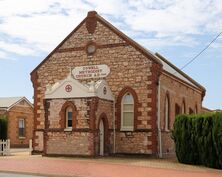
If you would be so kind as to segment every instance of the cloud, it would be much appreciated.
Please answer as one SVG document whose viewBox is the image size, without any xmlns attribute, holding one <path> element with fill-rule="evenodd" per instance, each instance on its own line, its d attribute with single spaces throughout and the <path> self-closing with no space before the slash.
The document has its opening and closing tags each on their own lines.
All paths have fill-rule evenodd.
<svg viewBox="0 0 222 177">
<path fill-rule="evenodd" d="M 62 5 L 60 5 L 59 1 L 39 1 L 35 5 L 35 0 L 33 5 L 30 0 L 21 0 L 19 3 L 12 5 L 18 7 L 12 10 L 12 8 L 6 8 L 10 6 L 10 2 L 3 1 L 2 5 L 0 0 L 0 6 L 5 8 L 4 12 L 1 11 L 0 14 L 3 20 L 3 21 L 0 25 L 0 32 L 5 33 L 9 36 L 16 38 L 22 39 L 24 41 L 24 45 L 33 45 L 36 49 L 44 52 L 48 52 L 54 48 L 59 42 L 63 40 L 66 36 L 83 18 L 83 13 L 78 13 L 78 10 L 75 11 L 76 8 L 72 10 L 70 10 L 74 5 L 70 6 L 71 1 L 67 1 Z M 85 6 L 80 6 L 83 8 Z"/>
<path fill-rule="evenodd" d="M 12 38 L 20 39 L 22 42 L 18 44 L 12 41 L 7 40 L 3 41 L 6 46 L 3 46 L 3 50 L 16 53 L 20 55 L 34 55 L 40 52 L 49 52 L 59 44 L 80 22 L 86 15 L 87 11 L 95 9 L 103 16 L 136 40 L 147 46 L 165 47 L 179 45 L 194 46 L 200 43 L 196 41 L 195 35 L 215 34 L 222 29 L 222 5 L 221 0 L 137 0 L 132 1 L 128 0 L 108 0 L 105 4 L 103 0 L 74 0 L 22 0 L 18 1 L 10 0 L 0 0 L 0 33 L 3 33 Z"/>
<path fill-rule="evenodd" d="M 7 55 L 5 52 L 1 51 L 0 52 L 0 59 L 4 59 L 8 56 Z"/>
<path fill-rule="evenodd" d="M 148 38 L 150 37 L 144 38 L 138 38 L 137 41 L 148 49 L 153 50 L 155 52 L 158 47 L 159 51 L 161 48 L 178 47 L 182 46 L 185 47 L 189 47 L 191 48 L 196 46 L 200 43 L 199 42 L 195 40 L 190 36 L 186 35 L 182 35 L 180 36 L 169 37 L 165 37 L 153 38 L 154 37 Z"/>
<path fill-rule="evenodd" d="M 12 38 L 16 38 L 21 40 L 24 42 L 19 44 L 20 45 L 11 43 L 11 48 L 8 43 L 4 46 L 4 50 L 14 52 L 10 49 L 15 49 L 14 53 L 29 55 L 35 54 L 34 50 L 39 51 L 48 52 L 54 48 L 60 42 L 65 38 L 67 34 L 71 32 L 78 23 L 87 15 L 80 11 L 88 7 L 89 9 L 88 5 L 84 5 L 79 1 L 74 1 L 77 3 L 79 2 L 80 10 L 78 10 L 76 5 L 73 1 L 69 0 L 64 1 L 61 5 L 60 1 L 44 0 L 33 1 L 29 0 L 22 0 L 18 2 L 10 0 L 5 1 L 0 1 L 0 7 L 5 10 L 0 11 L 0 33 L 3 33 Z M 32 46 L 32 48 L 26 47 L 28 46 Z"/>
<path fill-rule="evenodd" d="M 7 22 L 3 24 L 0 26 L 0 30 L 5 32 L 6 33 L 10 36 L 12 36 L 16 38 L 24 39 L 24 40 L 27 44 L 31 44 L 38 45 L 40 50 L 47 51 L 53 47 L 57 43 L 63 39 L 74 27 L 72 23 L 69 22 L 73 21 L 68 17 L 68 18 L 61 15 L 37 15 L 39 16 L 27 17 L 26 18 L 20 17 L 16 17 L 7 19 Z"/>
<path fill-rule="evenodd" d="M 217 14 L 212 14 L 212 8 L 210 8 L 211 4 L 207 0 L 202 1 L 198 0 L 183 0 L 179 1 L 175 0 L 170 1 L 170 3 L 164 5 L 160 5 L 160 7 L 163 6 L 163 8 L 154 8 L 151 3 L 147 5 L 143 3 L 139 4 L 134 4 L 131 6 L 135 9 L 134 12 L 128 14 L 128 17 L 125 17 L 125 21 L 133 30 L 154 31 L 161 34 L 165 34 L 165 36 L 173 36 L 179 33 L 186 34 L 201 34 L 207 28 L 206 24 L 210 24 L 214 26 L 214 22 Z M 167 1 L 163 1 L 163 3 Z"/>
<path fill-rule="evenodd" d="M 19 55 L 32 55 L 36 52 L 34 50 L 28 47 L 21 46 L 20 44 L 16 44 L 8 43 L 1 41 L 0 42 L 0 46 L 1 50 L 3 50 L 7 52 L 14 53 L 15 53 Z"/>
</svg>

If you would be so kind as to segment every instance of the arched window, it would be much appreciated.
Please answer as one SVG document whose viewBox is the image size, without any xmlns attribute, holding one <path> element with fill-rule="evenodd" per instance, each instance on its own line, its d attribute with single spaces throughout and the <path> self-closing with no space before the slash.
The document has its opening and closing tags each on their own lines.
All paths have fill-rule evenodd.
<svg viewBox="0 0 222 177">
<path fill-rule="evenodd" d="M 118 95 L 116 104 L 117 112 L 117 130 L 124 131 L 135 131 L 137 128 L 138 122 L 136 117 L 141 115 L 141 112 L 137 110 L 139 109 L 137 108 L 141 106 L 141 104 L 139 104 L 137 94 L 134 89 L 130 88 L 132 87 L 126 86 L 128 87 L 125 87 L 120 91 Z"/>
<path fill-rule="evenodd" d="M 194 112 L 192 108 L 189 108 L 189 114 L 193 114 Z"/>
<path fill-rule="evenodd" d="M 181 112 L 182 114 L 186 114 L 186 110 L 185 101 L 183 100 L 182 104 L 182 108 Z"/>
<path fill-rule="evenodd" d="M 196 104 L 195 109 L 195 114 L 199 113 L 198 112 L 198 109 Z"/>
<path fill-rule="evenodd" d="M 126 131 L 132 131 L 134 127 L 134 99 L 132 95 L 130 95 L 132 94 L 128 92 L 122 97 L 121 108 L 122 106 L 121 115 L 121 130 Z"/>
<path fill-rule="evenodd" d="M 70 106 L 66 108 L 66 127 L 68 128 L 72 128 L 73 120 L 73 112 L 71 107 Z"/>
<path fill-rule="evenodd" d="M 63 105 L 60 111 L 60 113 L 59 113 L 61 118 L 59 122 L 60 126 L 66 130 L 71 130 L 76 128 L 77 124 L 77 111 L 76 107 L 72 101 L 66 101 Z"/>
<path fill-rule="evenodd" d="M 179 105 L 176 103 L 175 106 L 175 116 L 179 115 L 181 110 L 179 109 L 181 109 Z"/>
<path fill-rule="evenodd" d="M 170 109 L 170 105 L 169 96 L 167 95 L 165 99 L 165 130 L 169 130 L 169 119 Z"/>
</svg>

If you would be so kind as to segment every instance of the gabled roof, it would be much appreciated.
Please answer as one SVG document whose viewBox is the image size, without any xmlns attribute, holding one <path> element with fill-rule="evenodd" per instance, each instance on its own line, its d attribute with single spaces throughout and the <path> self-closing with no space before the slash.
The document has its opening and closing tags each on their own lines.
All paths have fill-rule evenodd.
<svg viewBox="0 0 222 177">
<path fill-rule="evenodd" d="M 23 100 L 25 100 L 32 108 L 33 106 L 33 104 L 25 97 L 0 97 L 0 108 L 8 110 L 15 106 L 16 105 Z"/>
<path fill-rule="evenodd" d="M 201 91 L 205 92 L 205 88 L 191 78 L 175 66 L 158 53 L 155 54 L 145 48 L 127 36 L 122 32 L 115 27 L 110 23 L 103 18 L 94 11 L 90 11 L 85 19 L 68 35 L 52 52 L 31 72 L 31 75 L 35 73 L 35 71 L 37 71 L 39 67 L 47 61 L 53 53 L 55 53 L 66 41 L 72 35 L 85 23 L 87 19 L 91 17 L 95 17 L 95 19 L 108 28 L 117 35 L 125 41 L 130 45 L 134 47 L 137 50 L 150 59 L 161 66 L 163 66 L 164 71 L 165 71 L 176 77 L 194 87 L 201 89 Z M 204 92 L 203 95 L 205 94 Z"/>
<path fill-rule="evenodd" d="M 68 39 L 70 37 L 86 22 L 87 18 L 91 17 L 95 17 L 97 21 L 98 21 L 108 28 L 117 35 L 124 40 L 129 44 L 146 56 L 148 57 L 156 63 L 157 63 L 160 65 L 162 65 L 160 61 L 157 59 L 155 55 L 143 47 L 132 39 L 127 36 L 122 32 L 115 27 L 114 26 L 99 15 L 98 15 L 96 11 L 90 11 L 85 19 L 69 34 L 54 50 L 31 72 L 31 76 L 35 71 L 37 71 L 40 66 L 42 65 L 56 52 Z"/>
<path fill-rule="evenodd" d="M 188 83 L 188 84 L 200 89 L 205 92 L 206 91 L 204 87 L 190 77 L 174 65 L 161 55 L 159 53 L 155 53 L 155 54 L 162 63 L 163 65 L 163 70 L 172 75 L 187 83 Z"/>
</svg>

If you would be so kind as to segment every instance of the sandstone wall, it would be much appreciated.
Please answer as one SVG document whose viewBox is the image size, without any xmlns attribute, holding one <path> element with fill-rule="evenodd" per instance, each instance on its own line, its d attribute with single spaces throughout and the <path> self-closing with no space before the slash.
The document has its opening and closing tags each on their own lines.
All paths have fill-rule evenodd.
<svg viewBox="0 0 222 177">
<path fill-rule="evenodd" d="M 92 155 L 92 150 L 93 149 L 89 148 L 93 146 L 93 134 L 88 132 L 48 132 L 47 135 L 47 141 L 46 146 L 47 144 L 46 153 L 46 154 L 50 155 L 51 154 L 56 155 L 54 154 L 67 155 Z"/>
<path fill-rule="evenodd" d="M 142 130 L 147 129 L 151 130 L 150 133 L 152 137 L 152 142 L 155 141 L 156 137 L 152 131 L 156 131 L 156 117 L 155 111 L 156 105 L 155 101 L 156 93 L 153 89 L 155 85 L 156 81 L 154 81 L 153 76 L 157 70 L 151 71 L 153 66 L 153 61 L 133 47 L 112 31 L 97 20 L 97 26 L 93 34 L 88 33 L 85 22 L 84 23 L 64 42 L 62 46 L 55 51 L 33 74 L 34 82 L 35 95 L 36 115 L 35 132 L 41 134 L 41 133 L 45 127 L 44 123 L 45 117 L 45 113 L 43 103 L 46 86 L 50 84 L 51 85 L 58 81 L 66 78 L 70 71 L 70 67 L 73 68 L 77 66 L 100 64 L 107 64 L 110 68 L 110 73 L 106 78 L 106 79 L 116 99 L 117 98 L 121 90 L 127 86 L 135 90 L 138 97 L 139 104 L 137 106 L 138 114 L 136 115 L 138 120 L 137 123 L 136 128 Z M 92 56 L 88 56 L 85 50 L 86 46 L 89 41 L 95 42 L 97 46 L 97 50 Z M 41 149 L 38 143 L 40 140 L 35 135 L 35 150 L 40 150 Z M 137 148 L 131 151 L 133 153 L 138 152 Z M 141 137 L 145 134 L 141 133 Z M 155 143 L 153 149 L 155 149 Z M 144 150 L 145 151 L 151 151 L 149 150 Z M 144 139 L 148 136 L 146 135 Z M 136 142 L 134 146 L 136 147 Z"/>
<path fill-rule="evenodd" d="M 50 100 L 48 101 L 50 105 L 49 108 L 49 113 L 48 118 L 49 128 L 62 128 L 60 124 L 61 117 L 60 112 L 64 103 L 68 101 L 71 101 L 76 107 L 77 111 L 76 120 L 77 118 L 76 124 L 76 128 L 80 128 L 84 129 L 85 128 L 89 128 L 89 117 L 88 112 L 90 108 L 88 104 L 87 105 L 87 101 L 90 101 L 91 99 L 82 98 L 80 99 L 56 99 Z"/>
<path fill-rule="evenodd" d="M 105 131 L 105 153 L 110 154 L 112 151 L 112 146 L 109 140 L 114 138 L 109 134 L 112 132 L 113 124 L 113 105 L 112 101 L 102 100 L 98 98 L 73 98 L 71 99 L 53 99 L 45 100 L 46 104 L 48 108 L 45 107 L 46 111 L 46 118 L 48 126 L 45 130 L 46 131 L 45 144 L 45 154 L 50 155 L 50 154 L 71 155 L 99 155 L 99 122 L 104 119 Z M 72 102 L 75 106 L 77 111 L 76 116 L 76 124 L 72 130 L 66 130 L 60 123 L 63 118 L 60 113 L 63 106 L 66 102 Z M 93 109 L 96 112 L 92 112 Z"/>
<path fill-rule="evenodd" d="M 141 153 L 146 154 L 152 154 L 152 151 L 150 147 L 152 145 L 151 132 L 117 132 L 116 137 L 116 153 L 128 153 L 128 154 L 132 153 L 137 154 Z"/>
<path fill-rule="evenodd" d="M 175 105 L 178 104 L 182 110 L 183 100 L 185 103 L 185 111 L 188 115 L 189 113 L 189 108 L 193 108 L 193 112 L 197 107 L 198 114 L 199 113 L 201 112 L 202 104 L 202 98 L 200 90 L 196 89 L 195 88 L 185 84 L 181 84 L 180 81 L 168 75 L 162 74 L 160 78 L 160 82 L 161 86 L 160 93 L 161 103 L 160 101 L 161 110 L 160 108 L 161 124 L 162 137 L 163 153 L 165 154 L 169 154 L 174 153 L 174 143 L 172 139 L 171 138 L 171 134 L 170 130 L 172 130 L 174 121 L 175 119 Z M 170 102 L 169 109 L 170 109 L 169 122 L 169 130 L 165 130 L 165 99 L 167 94 L 168 94 Z"/>
</svg>

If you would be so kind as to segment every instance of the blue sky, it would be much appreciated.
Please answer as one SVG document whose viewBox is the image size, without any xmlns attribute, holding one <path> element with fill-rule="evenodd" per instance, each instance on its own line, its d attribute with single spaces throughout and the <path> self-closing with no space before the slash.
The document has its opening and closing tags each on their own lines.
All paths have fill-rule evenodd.
<svg viewBox="0 0 222 177">
<path fill-rule="evenodd" d="M 102 16 L 130 37 L 151 51 L 160 53 L 175 65 L 180 68 L 197 54 L 214 38 L 222 31 L 222 0 L 105 0 L 33 0 L 0 0 L 0 84 L 0 97 L 9 96 L 25 96 L 32 101 L 33 91 L 32 84 L 30 80 L 30 73 L 75 27 L 80 23 L 90 10 L 95 10 Z M 222 68 L 222 35 L 217 40 L 217 41 L 191 64 L 183 70 L 185 72 L 206 88 L 207 92 L 203 102 L 203 106 L 213 109 L 222 109 Z"/>
</svg>

